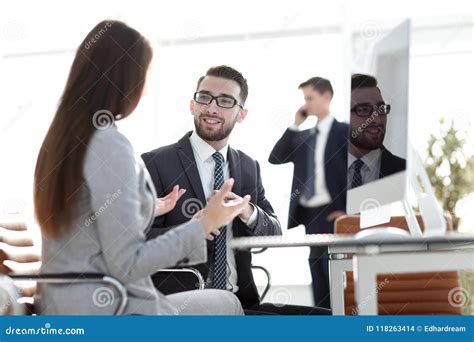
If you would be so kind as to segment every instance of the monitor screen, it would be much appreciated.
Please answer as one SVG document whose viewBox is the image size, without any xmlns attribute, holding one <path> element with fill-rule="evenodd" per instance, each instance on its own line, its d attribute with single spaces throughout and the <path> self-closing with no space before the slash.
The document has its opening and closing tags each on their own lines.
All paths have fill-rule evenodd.
<svg viewBox="0 0 474 342">
<path fill-rule="evenodd" d="M 348 213 L 356 213 L 379 206 L 395 202 L 404 199 L 407 181 L 408 133 L 408 90 L 409 68 L 410 22 L 406 21 L 388 33 L 371 48 L 366 56 L 366 69 L 353 71 L 351 75 L 350 104 L 350 127 L 348 140 L 347 201 L 347 207 Z"/>
</svg>

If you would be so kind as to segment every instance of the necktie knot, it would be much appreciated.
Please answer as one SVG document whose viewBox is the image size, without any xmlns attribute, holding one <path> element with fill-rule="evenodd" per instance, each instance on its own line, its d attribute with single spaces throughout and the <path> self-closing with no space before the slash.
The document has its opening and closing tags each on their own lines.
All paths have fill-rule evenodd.
<svg viewBox="0 0 474 342">
<path fill-rule="evenodd" d="M 365 164 L 361 159 L 356 159 L 358 160 L 354 161 L 353 166 L 354 164 L 354 170 L 355 168 L 356 172 L 360 172 L 360 171 Z"/>
<path fill-rule="evenodd" d="M 224 159 L 223 155 L 219 152 L 216 152 L 212 154 L 212 156 L 216 164 L 216 165 L 220 166 L 220 165 L 224 164 Z"/>
<path fill-rule="evenodd" d="M 354 165 L 353 176 L 351 183 L 351 188 L 355 188 L 360 186 L 363 185 L 363 181 L 361 171 L 362 168 L 365 164 L 362 160 L 358 159 L 355 161 L 354 161 L 352 165 Z"/>
</svg>

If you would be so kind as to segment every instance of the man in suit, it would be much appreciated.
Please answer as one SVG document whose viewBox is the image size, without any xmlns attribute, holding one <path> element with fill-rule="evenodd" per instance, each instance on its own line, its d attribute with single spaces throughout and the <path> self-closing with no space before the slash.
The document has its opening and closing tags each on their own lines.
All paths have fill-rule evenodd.
<svg viewBox="0 0 474 342">
<path fill-rule="evenodd" d="M 346 206 L 347 162 L 347 151 L 348 125 L 337 121 L 330 113 L 330 105 L 333 95 L 333 90 L 329 80 L 319 77 L 314 77 L 299 85 L 304 95 L 305 104 L 296 112 L 294 124 L 286 130 L 271 152 L 269 160 L 273 164 L 282 164 L 290 162 L 294 163 L 294 169 L 288 221 L 288 228 L 293 228 L 301 224 L 305 225 L 306 234 L 333 233 L 334 220 L 344 214 Z M 329 279 L 327 248 L 319 247 L 311 247 L 309 261 L 315 305 L 330 308 Z M 317 116 L 317 125 L 310 129 L 300 130 L 299 126 L 305 121 L 308 116 Z"/>
<path fill-rule="evenodd" d="M 209 69 L 206 74 L 199 79 L 194 96 L 190 103 L 190 109 L 194 119 L 195 131 L 186 133 L 177 143 L 157 149 L 142 155 L 156 188 L 159 198 L 167 193 L 176 185 L 187 190 L 174 209 L 165 215 L 156 218 L 151 231 L 152 237 L 188 220 L 203 206 L 214 190 L 218 190 L 225 179 L 232 177 L 235 181 L 230 200 L 249 194 L 252 200 L 241 214 L 228 225 L 223 227 L 214 235 L 208 237 L 208 263 L 196 266 L 206 280 L 208 287 L 226 289 L 235 293 L 246 310 L 270 312 L 280 314 L 307 314 L 328 313 L 323 310 L 293 306 L 278 306 L 260 303 L 258 292 L 251 273 L 251 255 L 249 251 L 233 251 L 229 244 L 231 237 L 274 235 L 281 235 L 281 227 L 271 205 L 265 196 L 265 190 L 262 183 L 259 163 L 240 151 L 232 148 L 228 145 L 228 139 L 235 124 L 244 121 L 248 111 L 244 107 L 248 92 L 247 82 L 240 72 L 228 66 L 218 66 Z"/>
<path fill-rule="evenodd" d="M 373 76 L 362 74 L 354 74 L 351 79 L 351 104 L 350 127 L 351 132 L 350 137 L 348 160 L 348 188 L 354 188 L 406 169 L 406 160 L 394 155 L 383 145 L 385 136 L 387 121 L 387 116 L 390 112 L 391 108 L 389 104 L 386 104 L 379 89 L 377 80 Z"/>
</svg>

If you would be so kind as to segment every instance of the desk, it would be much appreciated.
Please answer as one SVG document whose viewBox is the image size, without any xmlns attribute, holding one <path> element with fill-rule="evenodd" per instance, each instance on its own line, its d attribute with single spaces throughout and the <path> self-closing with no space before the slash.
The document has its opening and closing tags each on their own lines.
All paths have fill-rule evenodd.
<svg viewBox="0 0 474 342">
<path fill-rule="evenodd" d="M 354 273 L 356 301 L 359 315 L 374 315 L 378 314 L 377 301 L 376 280 L 377 274 L 390 272 L 395 273 L 400 273 L 461 270 L 470 269 L 474 270 L 474 234 L 468 233 L 450 232 L 443 236 L 403 237 L 387 239 L 373 240 L 354 239 L 352 235 L 330 234 L 317 234 L 298 237 L 279 236 L 247 237 L 233 239 L 230 246 L 235 249 L 272 248 L 327 246 L 329 250 L 330 262 L 330 280 L 332 307 L 334 315 L 344 314 L 344 289 L 341 276 L 347 271 L 352 269 Z M 348 253 L 356 254 L 351 261 L 342 257 Z M 451 260 L 447 265 L 446 260 Z"/>
</svg>

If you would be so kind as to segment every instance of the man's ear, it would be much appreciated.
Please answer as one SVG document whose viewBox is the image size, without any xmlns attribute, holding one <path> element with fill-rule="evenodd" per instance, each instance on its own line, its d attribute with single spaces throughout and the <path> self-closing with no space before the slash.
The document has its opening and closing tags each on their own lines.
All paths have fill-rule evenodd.
<svg viewBox="0 0 474 342">
<path fill-rule="evenodd" d="M 332 100 L 333 95 L 328 91 L 326 91 L 323 95 L 323 96 L 328 103 Z"/>
<path fill-rule="evenodd" d="M 240 109 L 238 116 L 238 118 L 237 122 L 241 123 L 246 118 L 248 111 L 247 109 Z"/>
<path fill-rule="evenodd" d="M 194 100 L 190 100 L 190 112 L 193 116 L 195 104 Z"/>
</svg>

